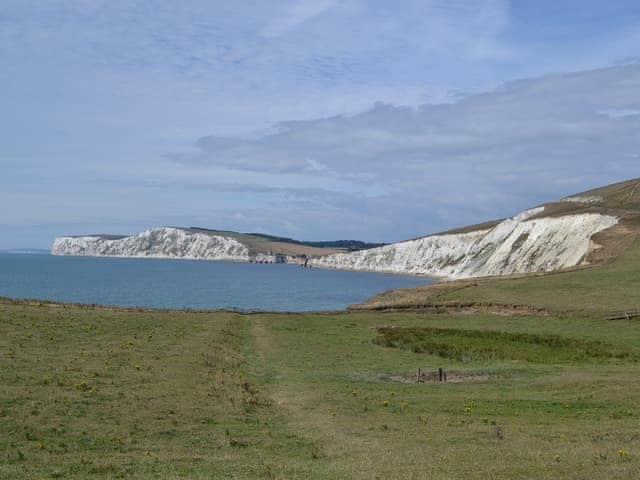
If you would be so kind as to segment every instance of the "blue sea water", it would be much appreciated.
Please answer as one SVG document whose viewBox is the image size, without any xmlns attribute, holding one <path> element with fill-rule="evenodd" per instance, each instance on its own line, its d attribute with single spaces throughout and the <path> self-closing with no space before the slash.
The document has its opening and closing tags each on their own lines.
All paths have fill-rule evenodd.
<svg viewBox="0 0 640 480">
<path fill-rule="evenodd" d="M 259 264 L 213 261 L 203 261 L 121 258 L 63 257 L 40 254 L 0 254 L 0 296 L 123 306 L 207 309 L 230 308 L 247 310 L 292 311 L 339 310 L 386 290 L 434 283 L 433 279 L 397 275 L 304 268 L 285 264 Z"/>
</svg>

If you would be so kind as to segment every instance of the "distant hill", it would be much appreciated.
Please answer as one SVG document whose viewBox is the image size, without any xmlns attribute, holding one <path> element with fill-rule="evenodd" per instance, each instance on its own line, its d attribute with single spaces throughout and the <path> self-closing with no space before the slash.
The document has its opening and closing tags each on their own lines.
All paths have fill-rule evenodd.
<svg viewBox="0 0 640 480">
<path fill-rule="evenodd" d="M 49 250 L 44 249 L 24 248 L 15 248 L 11 249 L 0 249 L 0 253 L 7 254 L 48 254 Z"/>
<path fill-rule="evenodd" d="M 377 247 L 385 245 L 385 243 L 370 243 L 361 241 L 353 240 L 319 241 L 300 241 L 286 237 L 282 237 L 261 233 L 247 233 L 241 234 L 237 232 L 227 231 L 219 231 L 198 227 L 189 227 L 189 230 L 196 232 L 202 232 L 223 233 L 231 235 L 245 235 L 254 237 L 258 237 L 270 242 L 287 243 L 312 247 L 336 249 L 344 249 L 353 251 Z"/>
</svg>

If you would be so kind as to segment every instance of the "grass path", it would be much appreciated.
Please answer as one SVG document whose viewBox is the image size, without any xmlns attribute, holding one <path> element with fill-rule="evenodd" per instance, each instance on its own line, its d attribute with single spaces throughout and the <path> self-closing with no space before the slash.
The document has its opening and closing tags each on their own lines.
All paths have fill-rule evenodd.
<svg viewBox="0 0 640 480">
<path fill-rule="evenodd" d="M 310 459 L 323 467 L 318 478 L 333 478 L 339 473 L 335 471 L 335 460 L 347 455 L 351 471 L 350 478 L 374 478 L 370 469 L 365 469 L 364 465 L 370 464 L 372 453 L 377 452 L 384 448 L 383 442 L 376 438 L 365 438 L 355 435 L 337 418 L 337 410 L 322 394 L 322 389 L 300 389 L 296 383 L 289 383 L 294 376 L 290 370 L 279 365 L 277 371 L 270 367 L 271 363 L 281 352 L 282 346 L 275 345 L 277 341 L 267 323 L 275 318 L 255 316 L 252 319 L 252 329 L 253 351 L 257 361 L 264 366 L 260 375 L 273 378 L 268 387 L 268 394 L 287 421 L 287 428 L 295 433 L 308 439 L 311 443 Z"/>
</svg>

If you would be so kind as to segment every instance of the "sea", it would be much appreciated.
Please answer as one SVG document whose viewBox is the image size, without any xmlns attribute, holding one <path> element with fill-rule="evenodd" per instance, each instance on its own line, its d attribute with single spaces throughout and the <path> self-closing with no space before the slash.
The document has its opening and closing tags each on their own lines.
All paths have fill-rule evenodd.
<svg viewBox="0 0 640 480">
<path fill-rule="evenodd" d="M 132 307 L 146 307 L 180 309 L 224 309 L 278 311 L 305 311 L 340 310 L 386 290 L 424 285 L 436 281 L 427 277 L 305 268 L 288 264 L 259 264 L 235 262 L 158 259 L 55 256 L 47 254 L 0 253 L 0 296 L 8 297 Z"/>
</svg>

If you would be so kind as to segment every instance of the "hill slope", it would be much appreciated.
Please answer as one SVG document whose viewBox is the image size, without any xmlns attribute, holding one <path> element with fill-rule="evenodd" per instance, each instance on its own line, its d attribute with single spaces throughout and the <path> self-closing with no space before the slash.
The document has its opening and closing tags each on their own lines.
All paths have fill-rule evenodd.
<svg viewBox="0 0 640 480">
<path fill-rule="evenodd" d="M 640 220 L 640 179 L 635 179 L 575 195 L 528 210 L 508 219 L 406 241 L 357 252 L 335 254 L 312 260 L 312 265 L 318 267 L 429 275 L 454 279 L 522 273 L 547 272 L 600 262 L 618 255 L 629 247 L 639 230 Z"/>
</svg>

